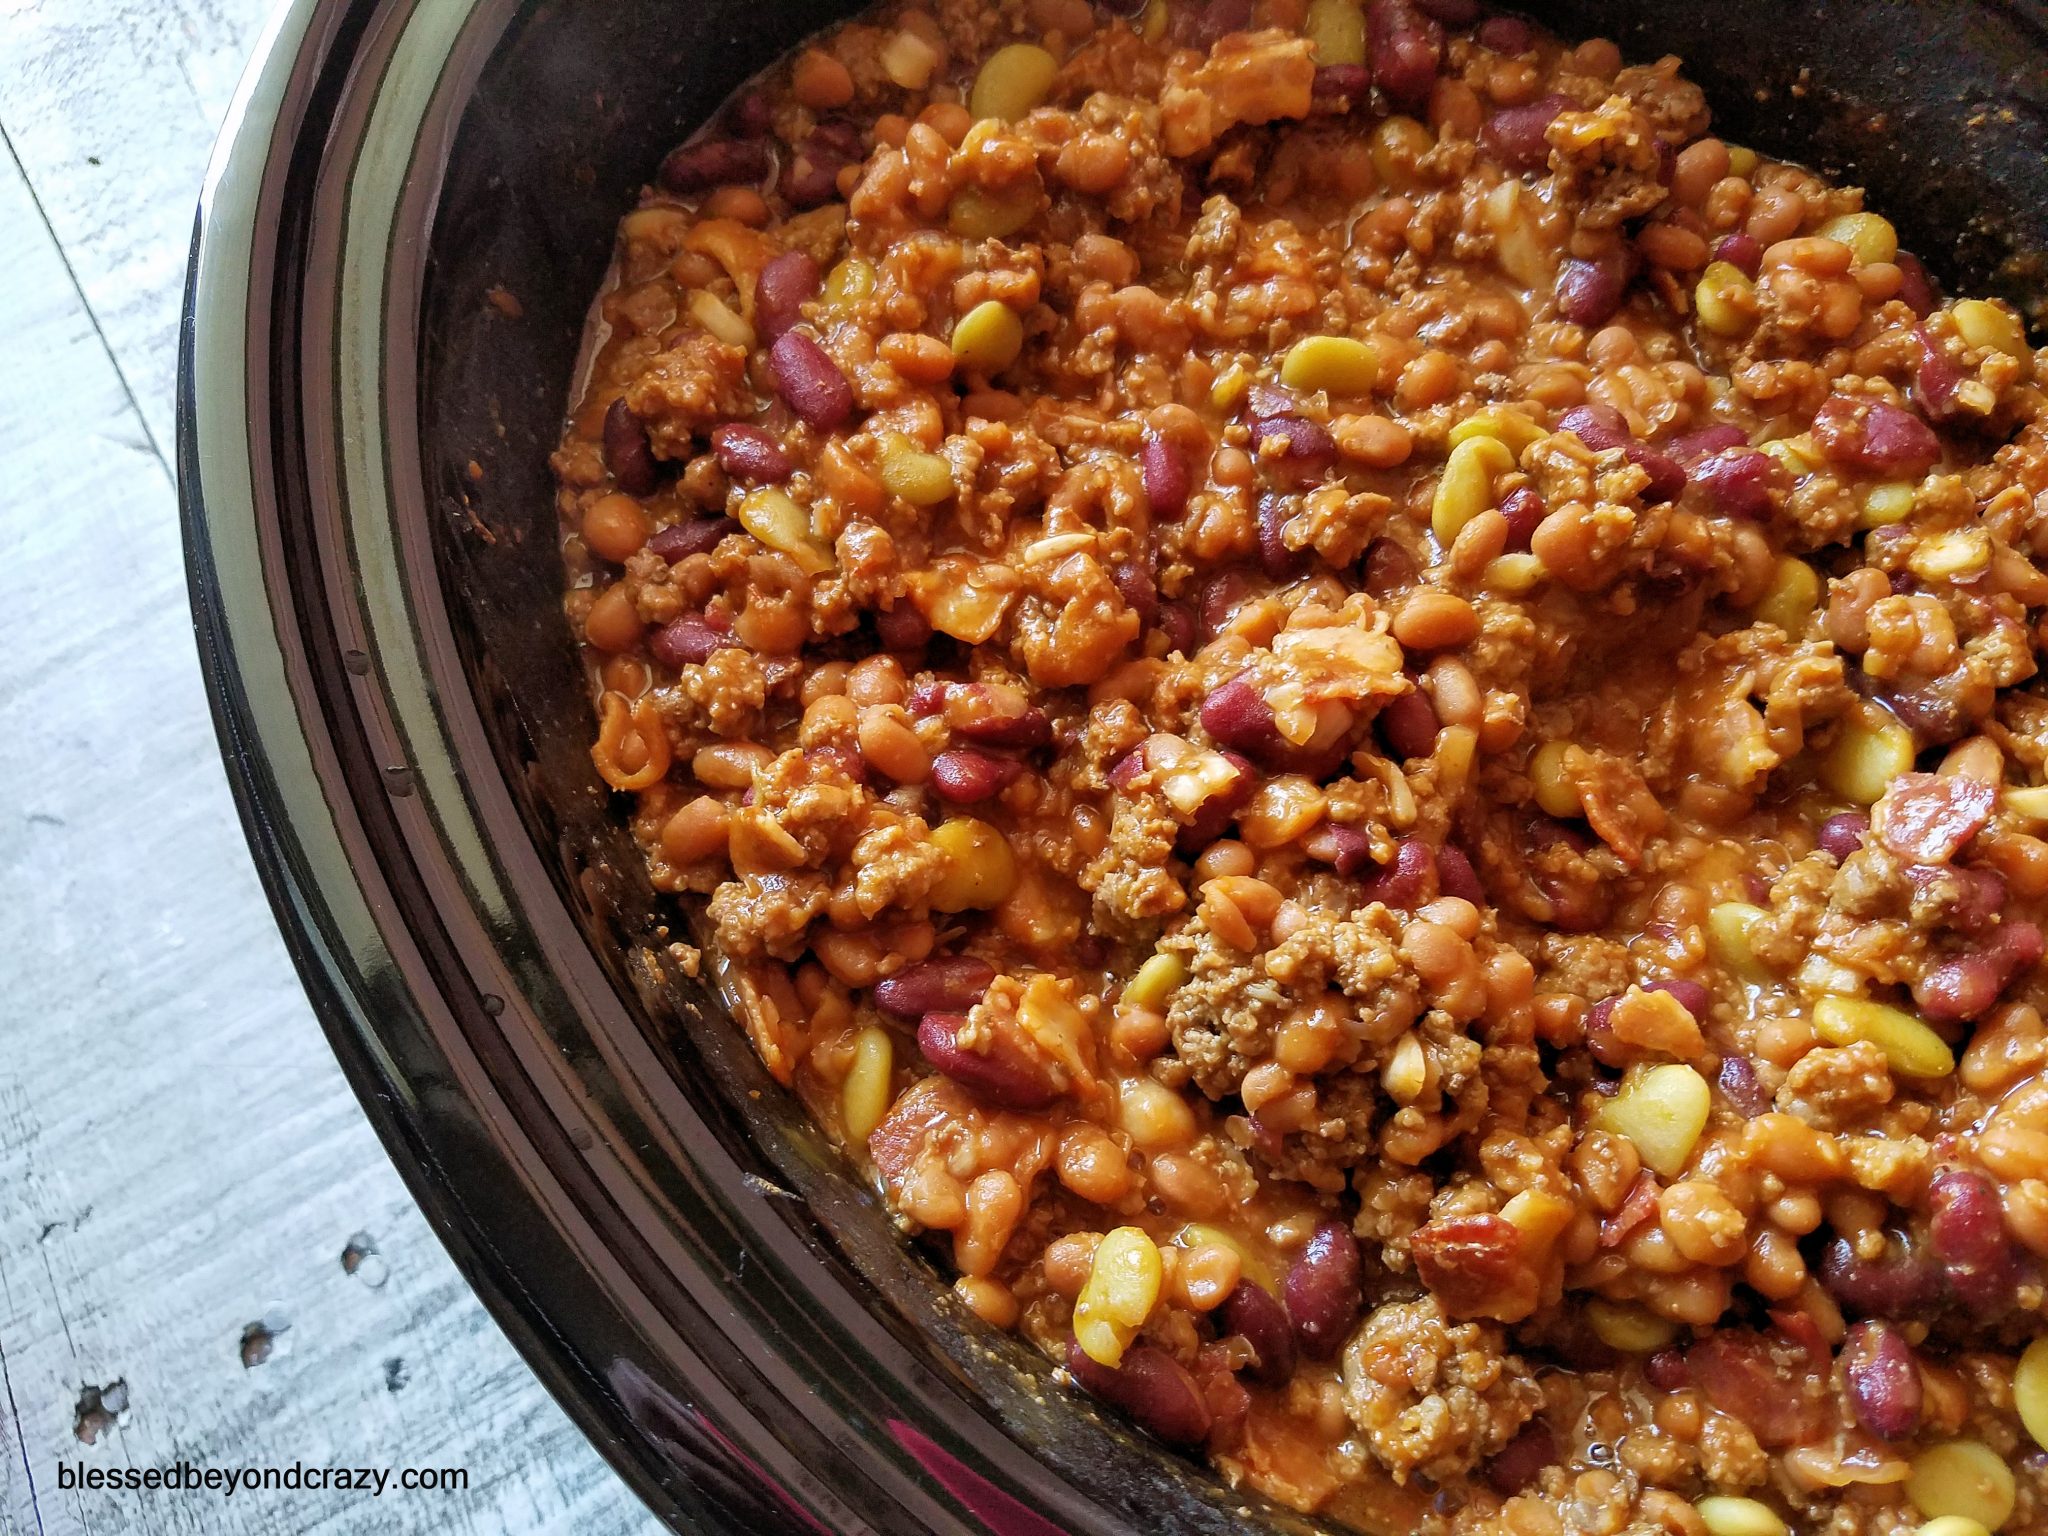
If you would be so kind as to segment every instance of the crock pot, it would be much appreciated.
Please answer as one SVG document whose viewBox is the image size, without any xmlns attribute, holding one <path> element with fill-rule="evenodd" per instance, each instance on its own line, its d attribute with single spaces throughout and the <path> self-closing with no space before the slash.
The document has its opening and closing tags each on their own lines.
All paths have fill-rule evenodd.
<svg viewBox="0 0 2048 1536">
<path fill-rule="evenodd" d="M 669 959 L 670 924 L 588 758 L 591 714 L 565 623 L 547 452 L 557 436 L 584 308 L 608 261 L 613 224 L 656 162 L 746 76 L 849 7 L 804 0 L 294 0 L 277 11 L 236 100 L 205 188 L 191 270 L 180 379 L 179 473 L 198 637 L 224 752 L 254 856 L 306 988 L 365 1109 L 454 1258 L 536 1370 L 658 1516 L 694 1532 L 1069 1533 L 1307 1531 L 1316 1525 L 1229 1489 L 1059 1386 L 1036 1354 L 977 1325 L 760 1066 L 710 990 Z M 1560 3 L 1539 17 L 1566 33 L 1614 35 L 1633 57 L 1683 53 L 1732 136 L 1863 184 L 1939 276 L 2038 307 L 2048 230 L 2048 5 L 1724 0 L 1720 5 Z"/>
</svg>

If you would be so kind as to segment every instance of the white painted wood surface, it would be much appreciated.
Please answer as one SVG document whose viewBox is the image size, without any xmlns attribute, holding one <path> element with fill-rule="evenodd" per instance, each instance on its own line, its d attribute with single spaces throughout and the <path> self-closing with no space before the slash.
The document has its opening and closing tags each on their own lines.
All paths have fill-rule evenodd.
<svg viewBox="0 0 2048 1536">
<path fill-rule="evenodd" d="M 540 1388 L 469 1292 L 407 1196 L 351 1096 L 301 996 L 251 869 L 216 752 L 190 632 L 170 467 L 176 323 L 195 198 L 212 136 L 259 27 L 263 0 L 0 0 L 0 685 L 0 1536 L 94 1533 L 554 1533 L 651 1535 L 656 1525 Z M 61 1491 L 59 1460 L 78 1468 L 324 1464 L 466 1468 L 466 1493 Z M 366 1239 L 375 1252 L 346 1267 L 343 1250 Z"/>
</svg>

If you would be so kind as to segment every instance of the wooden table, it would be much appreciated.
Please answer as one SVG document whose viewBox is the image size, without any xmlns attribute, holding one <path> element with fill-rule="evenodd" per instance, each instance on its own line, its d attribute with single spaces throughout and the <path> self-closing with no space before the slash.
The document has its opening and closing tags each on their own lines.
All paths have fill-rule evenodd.
<svg viewBox="0 0 2048 1536">
<path fill-rule="evenodd" d="M 651 1533 L 656 1525 L 529 1374 L 452 1267 L 366 1125 L 302 997 L 250 865 L 215 748 L 190 629 L 170 465 L 176 330 L 195 201 L 210 143 L 259 28 L 264 0 L 11 0 L 0 10 L 0 683 L 0 1424 L 0 1533 Z M 149 1492 L 59 1488 L 60 1468 L 158 1468 L 182 1461 L 221 1468 L 302 1464 L 466 1469 L 466 1492 Z"/>
</svg>

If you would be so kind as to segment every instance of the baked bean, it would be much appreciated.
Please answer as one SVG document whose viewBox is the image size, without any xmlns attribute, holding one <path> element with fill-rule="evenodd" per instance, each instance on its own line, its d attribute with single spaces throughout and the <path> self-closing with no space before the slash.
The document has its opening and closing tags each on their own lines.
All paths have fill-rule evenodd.
<svg viewBox="0 0 2048 1536">
<path fill-rule="evenodd" d="M 1464 645 L 1477 635 L 1479 628 L 1478 616 L 1468 601 L 1454 594 L 1431 589 L 1423 589 L 1412 594 L 1396 613 L 1392 626 L 1394 637 L 1411 650 L 1435 650 Z"/>
</svg>

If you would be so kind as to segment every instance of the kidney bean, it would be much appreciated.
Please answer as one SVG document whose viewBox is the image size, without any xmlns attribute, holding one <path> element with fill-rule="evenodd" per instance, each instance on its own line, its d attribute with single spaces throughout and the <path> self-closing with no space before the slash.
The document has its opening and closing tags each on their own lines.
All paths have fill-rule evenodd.
<svg viewBox="0 0 2048 1536">
<path fill-rule="evenodd" d="M 1437 872 L 1433 849 L 1419 837 L 1406 837 L 1397 842 L 1393 858 L 1366 884 L 1362 894 L 1363 900 L 1380 902 L 1391 909 L 1412 911 L 1434 899 L 1437 892 Z"/>
<path fill-rule="evenodd" d="M 759 426 L 740 423 L 725 423 L 713 428 L 711 442 L 719 466 L 732 477 L 764 484 L 774 484 L 787 480 L 793 472 L 793 464 L 780 442 L 770 433 Z"/>
<path fill-rule="evenodd" d="M 1957 700 L 1934 684 L 1924 686 L 1882 689 L 1877 695 L 1898 719 L 1910 729 L 1920 746 L 1942 744 L 1956 740 L 1966 731 L 1969 722 Z M 1915 585 L 1903 572 L 1893 572 L 1892 583 L 1894 594 L 1904 594 L 1916 590 Z M 1865 560 L 1874 563 L 1878 557 L 1873 547 L 1885 529 L 1880 528 L 1865 536 Z"/>
<path fill-rule="evenodd" d="M 1467 853 L 1456 844 L 1446 843 L 1435 851 L 1440 894 L 1459 898 L 1483 907 L 1486 899 L 1485 892 Z"/>
<path fill-rule="evenodd" d="M 1504 1497 L 1510 1497 L 1530 1487 L 1546 1468 L 1558 1464 L 1557 1440 L 1551 1430 L 1539 1420 L 1531 1420 L 1486 1463 L 1484 1475 L 1489 1485 Z"/>
<path fill-rule="evenodd" d="M 776 342 L 802 319 L 801 306 L 817 295 L 822 279 L 818 263 L 804 251 L 787 251 L 773 258 L 763 266 L 756 283 L 755 323 L 758 333 L 766 342 Z"/>
<path fill-rule="evenodd" d="M 1590 449 L 1597 453 L 1624 448 L 1632 441 L 1625 419 L 1619 411 L 1610 406 L 1593 403 L 1571 408 L 1558 419 L 1558 428 L 1576 435 Z"/>
<path fill-rule="evenodd" d="M 1939 303 L 1938 291 L 1924 264 L 1911 252 L 1899 251 L 1894 258 L 1894 263 L 1901 271 L 1902 281 L 1897 297 L 1908 305 L 1915 315 L 1925 319 Z"/>
<path fill-rule="evenodd" d="M 1869 830 L 1868 813 L 1851 811 L 1839 813 L 1828 818 L 1817 832 L 1817 843 L 1821 850 L 1841 861 L 1862 848 Z"/>
<path fill-rule="evenodd" d="M 979 745 L 1023 750 L 1049 745 L 1052 739 L 1050 721 L 1044 710 L 1036 706 L 1028 706 L 1018 714 L 997 713 L 994 699 L 982 685 L 970 684 L 948 700 L 949 725 L 954 735 Z M 962 703 L 959 709 L 951 707 L 956 697 Z"/>
<path fill-rule="evenodd" d="M 1237 770 L 1237 776 L 1220 791 L 1204 799 L 1180 830 L 1176 847 L 1184 854 L 1193 855 L 1220 837 L 1256 792 L 1261 781 L 1255 766 L 1243 756 L 1225 749 L 1223 754 Z"/>
<path fill-rule="evenodd" d="M 1882 1440 L 1895 1441 L 1910 1438 L 1920 1423 L 1923 1390 L 1920 1373 L 1911 1348 L 1897 1331 L 1880 1321 L 1868 1320 L 1854 1324 L 1842 1342 L 1840 1357 L 1848 1401 L 1859 1424 Z"/>
<path fill-rule="evenodd" d="M 1184 603 L 1170 603 L 1162 605 L 1158 615 L 1159 628 L 1166 637 L 1169 651 L 1179 653 L 1184 656 L 1191 655 L 1198 646 L 1200 635 L 1200 624 L 1192 608 Z"/>
<path fill-rule="evenodd" d="M 1560 267 L 1554 291 L 1558 314 L 1567 321 L 1591 329 L 1604 325 L 1621 308 L 1629 279 L 1628 264 L 1617 255 L 1594 260 L 1569 256 Z"/>
<path fill-rule="evenodd" d="M 654 632 L 647 642 L 649 652 L 658 661 L 671 668 L 679 669 L 686 665 L 703 665 L 715 650 L 740 647 L 737 641 L 714 628 L 703 614 L 685 614 Z"/>
<path fill-rule="evenodd" d="M 987 1052 L 970 1050 L 958 1044 L 958 1032 L 968 1023 L 966 1014 L 937 1012 L 926 1014 L 918 1025 L 918 1048 L 935 1070 L 997 1107 L 1024 1112 L 1046 1108 L 1058 1098 L 1058 1090 L 1039 1064 L 1007 1037 L 997 1032 Z"/>
<path fill-rule="evenodd" d="M 1400 111 L 1419 112 L 1425 107 L 1438 72 L 1443 46 L 1443 31 L 1437 22 L 1419 12 L 1409 0 L 1372 0 L 1367 13 L 1369 59 L 1374 82 Z"/>
<path fill-rule="evenodd" d="M 1482 46 L 1504 54 L 1519 54 L 1529 51 L 1534 45 L 1534 34 L 1529 24 L 1519 18 L 1508 16 L 1496 16 L 1489 18 L 1481 24 L 1476 35 L 1477 40 Z"/>
<path fill-rule="evenodd" d="M 1748 1057 L 1730 1055 L 1723 1058 L 1717 1080 L 1721 1093 L 1744 1118 L 1752 1118 L 1769 1110 L 1773 1103 L 1773 1096 L 1758 1078 L 1754 1065 Z"/>
<path fill-rule="evenodd" d="M 1106 1367 L 1088 1357 L 1077 1341 L 1069 1341 L 1066 1364 L 1071 1375 L 1084 1390 L 1123 1411 L 1133 1421 L 1170 1445 L 1198 1446 L 1208 1437 L 1214 1417 L 1194 1376 L 1171 1355 L 1156 1346 L 1141 1344 L 1127 1350 L 1119 1367 Z"/>
<path fill-rule="evenodd" d="M 1711 993 L 1701 982 L 1685 978 L 1653 980 L 1643 985 L 1644 992 L 1660 992 L 1672 996 L 1696 1020 L 1704 1020 L 1711 1006 Z"/>
<path fill-rule="evenodd" d="M 1726 517 L 1758 521 L 1768 519 L 1772 510 L 1771 494 L 1776 465 L 1767 454 L 1745 447 L 1719 452 L 1694 464 L 1687 475 L 1691 484 L 1699 487 L 1712 510 Z"/>
<path fill-rule="evenodd" d="M 1318 477 L 1335 463 L 1336 455 L 1335 442 L 1321 425 L 1300 416 L 1263 415 L 1253 417 L 1249 424 L 1254 452 L 1261 467 L 1270 475 L 1284 482 L 1298 484 Z M 1266 445 L 1275 442 L 1281 445 L 1277 450 L 1268 451 Z"/>
<path fill-rule="evenodd" d="M 2035 923 L 2009 918 L 1980 947 L 1947 957 L 1928 970 L 1913 986 L 1913 996 L 1922 1013 L 1933 1022 L 1957 1023 L 1975 1019 L 1987 1011 L 2018 975 L 2040 962 L 2044 938 Z"/>
<path fill-rule="evenodd" d="M 1018 778 L 1024 766 L 1016 760 L 998 757 L 972 748 L 957 748 L 939 754 L 932 763 L 932 785 L 939 798 L 953 804 L 971 804 L 994 798 Z"/>
<path fill-rule="evenodd" d="M 1480 143 L 1495 159 L 1510 170 L 1523 172 L 1538 171 L 1547 168 L 1550 148 L 1546 136 L 1548 127 L 1564 111 L 1577 109 L 1577 103 L 1564 94 L 1552 93 L 1527 103 L 1498 110 L 1487 119 L 1480 132 Z"/>
<path fill-rule="evenodd" d="M 1160 606 L 1155 579 L 1147 561 L 1122 561 L 1111 568 L 1111 577 L 1124 601 L 1139 618 L 1141 626 L 1149 627 L 1157 621 Z"/>
<path fill-rule="evenodd" d="M 1292 1323 L 1281 1302 L 1253 1281 L 1241 1279 L 1217 1311 L 1219 1332 L 1244 1338 L 1258 1358 L 1246 1371 L 1254 1380 L 1270 1386 L 1284 1386 L 1293 1376 L 1296 1366 L 1296 1349 Z"/>
<path fill-rule="evenodd" d="M 1623 446 L 1628 460 L 1646 474 L 1649 482 L 1641 492 L 1644 502 L 1654 504 L 1674 501 L 1682 494 L 1688 479 L 1686 472 L 1677 462 L 1664 453 L 1645 444 L 1631 441 Z"/>
<path fill-rule="evenodd" d="M 633 495 L 647 495 L 654 491 L 658 483 L 658 468 L 645 427 L 633 413 L 622 395 L 608 407 L 602 426 L 602 439 L 606 463 L 620 488 Z"/>
<path fill-rule="evenodd" d="M 876 984 L 873 999 L 883 1011 L 900 1018 L 920 1020 L 927 1014 L 963 1014 L 980 1002 L 995 977 L 995 967 L 977 957 L 957 954 L 936 956 L 908 967 Z"/>
<path fill-rule="evenodd" d="M 1249 573 L 1240 569 L 1222 571 L 1205 583 L 1200 596 L 1200 629 L 1203 640 L 1213 639 L 1226 628 L 1239 608 L 1252 591 L 1254 583 Z"/>
<path fill-rule="evenodd" d="M 1257 535 L 1263 571 L 1277 581 L 1292 579 L 1304 573 L 1310 564 L 1309 551 L 1290 549 L 1284 539 L 1284 530 L 1294 511 L 1287 498 L 1267 492 L 1259 498 L 1257 510 Z"/>
<path fill-rule="evenodd" d="M 1329 1359 L 1341 1348 L 1362 1307 L 1362 1259 L 1358 1244 L 1348 1225 L 1336 1220 L 1320 1221 L 1284 1279 L 1283 1298 L 1300 1351 L 1312 1359 Z"/>
<path fill-rule="evenodd" d="M 1128 793 L 1141 775 L 1147 770 L 1146 754 L 1142 746 L 1123 755 L 1114 762 L 1107 773 L 1112 786 L 1121 792 Z"/>
<path fill-rule="evenodd" d="M 1960 1303 L 1984 1319 L 1998 1315 L 2012 1307 L 2022 1273 L 2018 1251 L 2006 1231 L 1998 1191 L 1987 1175 L 1954 1166 L 1936 1173 L 1929 1187 L 1929 1242 L 1948 1288 Z"/>
<path fill-rule="evenodd" d="M 1540 494 L 1529 486 L 1521 486 L 1508 493 L 1498 508 L 1507 522 L 1506 549 L 1519 552 L 1529 550 L 1536 529 L 1549 511 Z"/>
<path fill-rule="evenodd" d="M 1736 232 L 1723 237 L 1713 248 L 1714 259 L 1731 264 L 1753 280 L 1761 270 L 1764 247 L 1757 238 L 1744 232 Z"/>
<path fill-rule="evenodd" d="M 1875 1260 L 1862 1258 L 1847 1238 L 1834 1237 L 1823 1248 L 1819 1273 L 1822 1286 L 1837 1302 L 1852 1313 L 1899 1319 L 1909 1318 L 1931 1305 L 1938 1295 L 1938 1278 L 1929 1261 L 1894 1238 L 1883 1256 Z"/>
<path fill-rule="evenodd" d="M 913 651 L 922 647 L 931 639 L 932 627 L 916 606 L 906 599 L 900 599 L 893 608 L 875 611 L 874 618 L 878 638 L 883 649 L 893 652 Z"/>
<path fill-rule="evenodd" d="M 953 685 L 941 679 L 929 678 L 914 683 L 906 703 L 907 710 L 915 718 L 926 718 L 943 711 Z"/>
<path fill-rule="evenodd" d="M 1318 65 L 1312 78 L 1312 100 L 1327 104 L 1347 104 L 1365 96 L 1371 86 L 1371 71 L 1363 64 Z"/>
<path fill-rule="evenodd" d="M 1410 0 L 1416 10 L 1447 27 L 1468 27 L 1479 18 L 1481 8 L 1478 0 Z"/>
<path fill-rule="evenodd" d="M 1225 682 L 1208 696 L 1201 705 L 1200 716 L 1203 726 L 1218 743 L 1253 757 L 1273 754 L 1283 748 L 1271 708 L 1246 674 L 1240 673 Z"/>
<path fill-rule="evenodd" d="M 678 146 L 665 156 L 656 172 L 656 181 L 670 191 L 687 194 L 702 192 L 724 185 L 759 185 L 773 170 L 773 152 L 768 144 L 757 140 L 707 139 Z"/>
<path fill-rule="evenodd" d="M 1392 753 L 1400 759 L 1427 757 L 1433 751 L 1439 728 L 1438 718 L 1427 696 L 1416 690 L 1397 696 L 1382 707 L 1376 719 L 1378 732 Z"/>
<path fill-rule="evenodd" d="M 1879 838 L 1887 848 L 1905 858 L 1923 864 L 1947 863 L 1988 823 L 1997 801 L 1998 786 L 1966 776 L 1907 773 L 1895 780 L 1887 797 Z"/>
<path fill-rule="evenodd" d="M 1191 490 L 1191 472 L 1186 458 L 1179 446 L 1155 433 L 1148 433 L 1140 449 L 1140 475 L 1151 513 L 1156 520 L 1177 518 L 1185 510 Z"/>
<path fill-rule="evenodd" d="M 1369 594 L 1383 599 L 1412 584 L 1420 573 L 1415 559 L 1404 547 L 1391 538 L 1380 538 L 1368 548 L 1365 565 L 1365 582 Z"/>
<path fill-rule="evenodd" d="M 1684 1389 L 1690 1382 L 1690 1375 L 1687 1369 L 1683 1352 L 1676 1348 L 1667 1348 L 1653 1353 L 1644 1364 L 1644 1376 L 1650 1385 L 1664 1392 L 1673 1392 Z"/>
<path fill-rule="evenodd" d="M 1617 1068 L 1626 1067 L 1633 1058 L 1633 1052 L 1617 1040 L 1613 1032 L 1611 1020 L 1618 1001 L 1618 997 L 1608 997 L 1595 1002 L 1588 1011 L 1583 1024 L 1584 1037 L 1588 1053 L 1603 1065 Z"/>
<path fill-rule="evenodd" d="M 1341 823 L 1325 822 L 1308 834 L 1303 843 L 1304 851 L 1313 859 L 1329 865 L 1341 876 L 1353 875 L 1371 863 L 1371 842 L 1368 836 L 1356 827 Z"/>
<path fill-rule="evenodd" d="M 1749 446 L 1747 434 L 1741 429 L 1730 424 L 1714 423 L 1672 440 L 1665 446 L 1672 457 L 1687 466 L 1729 449 Z"/>
<path fill-rule="evenodd" d="M 673 564 L 691 555 L 708 551 L 725 537 L 740 530 L 740 525 L 731 517 L 720 516 L 684 521 L 659 530 L 648 541 L 647 548 L 663 559 Z"/>
<path fill-rule="evenodd" d="M 844 424 L 854 412 L 853 394 L 836 364 L 818 343 L 799 331 L 787 331 L 774 343 L 768 359 L 780 393 L 799 417 L 819 431 L 831 431 Z"/>
<path fill-rule="evenodd" d="M 821 123 L 785 160 L 777 187 L 783 197 L 797 209 L 815 208 L 838 198 L 838 179 L 842 170 L 859 159 L 862 152 L 859 130 L 849 123 Z"/>
<path fill-rule="evenodd" d="M 765 94 L 759 91 L 749 91 L 735 101 L 729 109 L 728 116 L 734 132 L 745 137 L 762 137 L 773 130 L 772 108 Z"/>
<path fill-rule="evenodd" d="M 1834 462 L 1880 474 L 1923 474 L 1941 457 L 1941 444 L 1933 429 L 1913 413 L 1889 402 L 1835 394 L 1825 401 L 1813 421 L 1813 437 L 1824 454 Z"/>
</svg>

